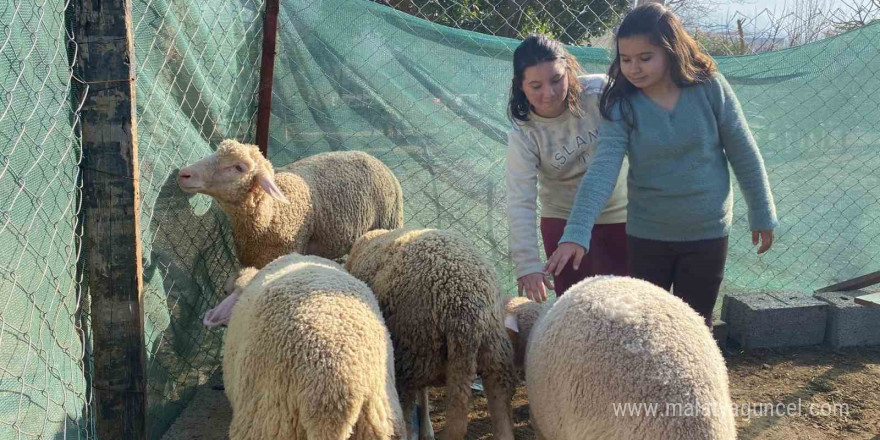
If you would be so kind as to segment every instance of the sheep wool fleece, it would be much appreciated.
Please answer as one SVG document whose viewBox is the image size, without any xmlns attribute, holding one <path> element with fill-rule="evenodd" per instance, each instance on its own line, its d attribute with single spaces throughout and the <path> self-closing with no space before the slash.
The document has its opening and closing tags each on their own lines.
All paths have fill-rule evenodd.
<svg viewBox="0 0 880 440">
<path fill-rule="evenodd" d="M 351 274 L 370 285 L 378 299 L 394 344 L 397 390 L 403 398 L 403 410 L 406 415 L 417 392 L 427 386 L 447 385 L 447 423 L 444 436 L 447 440 L 464 438 L 467 422 L 467 408 L 471 384 L 476 372 L 482 373 L 492 421 L 494 438 L 501 440 L 513 440 L 510 409 L 514 380 L 510 343 L 504 332 L 500 302 L 500 286 L 492 265 L 463 237 L 447 231 L 427 229 L 401 229 L 392 231 L 378 230 L 368 232 L 355 242 L 346 265 Z"/>
<path fill-rule="evenodd" d="M 275 182 L 290 202 L 286 204 L 274 199 L 255 184 L 248 185 L 246 193 L 241 201 L 227 202 L 220 198 L 218 203 L 231 220 L 236 254 L 242 267 L 262 267 L 279 256 L 292 252 L 334 259 L 344 256 L 359 236 L 372 229 L 401 227 L 403 223 L 403 193 L 398 180 L 387 166 L 371 155 L 358 151 L 326 152 L 305 158 L 275 170 L 256 147 L 227 140 L 222 143 L 216 154 L 245 154 L 260 166 L 272 170 Z"/>
<path fill-rule="evenodd" d="M 394 386 L 392 345 L 375 297 L 366 285 L 348 274 L 336 263 L 319 257 L 291 254 L 276 259 L 260 271 L 245 288 L 230 321 L 224 344 L 224 382 L 233 413 L 229 436 L 231 440 L 284 439 L 383 439 L 402 438 L 404 427 L 398 396 Z"/>
<path fill-rule="evenodd" d="M 645 281 L 627 277 L 602 276 L 587 279 L 575 285 L 541 316 L 528 339 L 526 359 L 526 377 L 533 425 L 543 438 L 557 440 L 624 439 L 660 440 L 679 439 L 732 440 L 736 437 L 725 363 L 720 351 L 703 319 L 680 299 Z M 657 416 L 635 415 L 624 412 L 627 405 L 657 405 Z"/>
</svg>

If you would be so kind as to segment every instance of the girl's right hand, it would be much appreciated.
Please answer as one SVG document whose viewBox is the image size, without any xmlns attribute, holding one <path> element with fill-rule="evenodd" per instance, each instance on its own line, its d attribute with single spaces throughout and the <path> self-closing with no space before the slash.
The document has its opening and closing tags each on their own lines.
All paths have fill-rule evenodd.
<svg viewBox="0 0 880 440">
<path fill-rule="evenodd" d="M 570 259 L 572 262 L 572 268 L 577 271 L 581 262 L 587 251 L 584 247 L 573 242 L 561 242 L 546 263 L 544 269 L 545 273 L 551 273 L 558 276 L 566 266 Z"/>
<path fill-rule="evenodd" d="M 543 272 L 537 272 L 522 276 L 518 280 L 518 295 L 522 296 L 524 289 L 528 298 L 538 303 L 541 303 L 547 300 L 547 294 L 546 289 L 554 289 L 553 285 Z"/>
</svg>

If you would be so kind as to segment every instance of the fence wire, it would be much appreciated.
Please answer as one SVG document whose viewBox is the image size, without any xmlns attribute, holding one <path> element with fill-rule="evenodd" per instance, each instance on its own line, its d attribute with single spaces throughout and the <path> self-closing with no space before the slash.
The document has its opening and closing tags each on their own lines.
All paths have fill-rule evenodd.
<svg viewBox="0 0 880 440">
<path fill-rule="evenodd" d="M 87 338 L 80 323 L 77 270 L 80 242 L 78 221 L 80 189 L 78 166 L 80 159 L 79 138 L 75 130 L 79 114 L 71 59 L 76 47 L 65 21 L 67 3 L 62 0 L 10 0 L 0 5 L 0 250 L 0 415 L 0 439 L 71 439 L 90 438 L 90 398 L 87 387 L 88 367 L 83 361 Z"/>
<path fill-rule="evenodd" d="M 261 47 L 263 2 L 259 0 L 134 0 L 133 5 L 134 44 L 137 67 L 137 124 L 141 198 L 141 227 L 144 261 L 145 342 L 147 346 L 148 416 L 151 437 L 158 439 L 191 398 L 197 386 L 205 383 L 219 365 L 222 331 L 205 329 L 200 321 L 204 312 L 223 299 L 222 284 L 237 264 L 225 214 L 206 196 L 191 196 L 181 192 L 176 183 L 177 169 L 211 152 L 226 137 L 253 142 Z"/>
<path fill-rule="evenodd" d="M 405 194 L 405 220 L 413 225 L 456 229 L 472 239 L 495 261 L 509 294 L 515 293 L 514 275 L 508 256 L 503 169 L 509 120 L 504 116 L 511 73 L 510 59 L 517 41 L 440 26 L 467 2 L 418 1 L 393 3 L 400 10 L 362 1 L 285 0 L 282 4 L 279 58 L 276 67 L 270 146 L 271 159 L 280 165 L 324 150 L 363 149 L 386 161 L 401 181 Z M 874 193 L 880 161 L 880 133 L 870 121 L 880 120 L 880 25 L 875 23 L 835 37 L 785 50 L 744 57 L 718 57 L 719 66 L 735 89 L 764 156 L 782 223 L 770 253 L 756 257 L 745 217 L 746 206 L 735 183 L 735 216 L 724 291 L 778 289 L 806 292 L 877 269 L 880 246 L 880 206 Z M 589 72 L 606 72 L 611 52 L 595 47 L 570 47 Z M 608 28 L 597 20 L 598 29 L 580 31 L 579 35 L 607 35 Z M 483 30 L 506 35 L 503 26 L 489 26 L 483 23 Z M 467 30 L 476 27 L 472 22 L 455 21 Z M 411 16 L 408 11 L 437 21 L 433 22 Z"/>
<path fill-rule="evenodd" d="M 632 6 L 632 0 L 574 0 L 568 1 L 546 0 L 372 0 L 378 3 L 392 7 L 407 14 L 449 27 L 491 35 L 521 39 L 533 32 L 540 32 L 554 37 L 567 44 L 587 45 L 606 34 L 609 29 L 620 22 L 623 16 Z"/>
<path fill-rule="evenodd" d="M 408 225 L 454 229 L 468 237 L 494 262 L 508 294 L 515 293 L 514 273 L 508 255 L 504 179 L 510 58 L 519 38 L 538 30 L 565 41 L 590 72 L 605 72 L 611 31 L 630 7 L 627 1 L 455 0 L 386 0 L 391 7 L 366 0 L 282 0 L 269 150 L 276 167 L 327 150 L 364 150 L 378 157 L 396 172 L 405 192 L 405 221 Z M 263 0 L 133 0 L 144 277 L 145 339 L 148 355 L 148 419 L 151 438 L 159 438 L 200 386 L 217 369 L 223 332 L 202 327 L 202 314 L 223 298 L 222 283 L 237 265 L 226 217 L 208 197 L 182 194 L 175 181 L 177 169 L 211 152 L 224 137 L 253 142 L 259 72 Z M 77 265 L 89 264 L 80 256 L 78 107 L 83 92 L 71 68 L 76 49 L 64 17 L 73 7 L 63 0 L 10 0 L 0 7 L 0 260 L 0 439 L 93 438 L 87 301 L 81 301 Z M 880 25 L 868 25 L 839 36 L 785 50 L 746 57 L 718 57 L 720 69 L 735 88 L 764 155 L 782 222 L 773 251 L 761 257 L 753 255 L 742 198 L 737 194 L 725 290 L 789 289 L 804 292 L 877 269 L 880 246 L 880 201 L 874 193 L 880 182 L 880 75 Z"/>
</svg>

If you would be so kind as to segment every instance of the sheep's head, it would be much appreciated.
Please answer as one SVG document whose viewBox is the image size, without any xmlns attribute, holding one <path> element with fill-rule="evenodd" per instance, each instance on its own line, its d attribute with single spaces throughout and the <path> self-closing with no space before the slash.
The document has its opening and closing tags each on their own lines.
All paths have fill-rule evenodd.
<svg viewBox="0 0 880 440">
<path fill-rule="evenodd" d="M 247 267 L 241 269 L 238 274 L 237 278 L 233 281 L 232 286 L 232 290 L 237 290 L 242 291 L 251 281 L 257 274 L 259 270 L 253 267 Z"/>
<path fill-rule="evenodd" d="M 512 344 L 514 355 L 514 365 L 519 369 L 524 368 L 526 351 L 530 333 L 532 329 L 538 320 L 542 310 L 542 305 L 523 297 L 509 297 L 504 299 L 503 305 L 504 313 L 504 321 L 508 336 Z"/>
<path fill-rule="evenodd" d="M 378 254 L 381 253 L 384 255 L 384 250 L 379 245 L 382 240 L 376 240 L 388 235 L 391 231 L 383 229 L 375 229 L 365 233 L 355 240 L 350 250 L 344 266 L 346 271 L 358 278 L 365 279 L 371 279 L 376 273 L 380 264 L 383 260 Z"/>
<path fill-rule="evenodd" d="M 277 200 L 287 203 L 289 202 L 274 181 L 274 169 L 269 161 L 262 155 L 257 146 L 242 144 L 234 140 L 223 140 L 216 152 L 180 170 L 178 177 L 178 183 L 181 189 L 188 193 L 202 193 L 226 203 L 238 203 L 244 200 L 251 191 L 264 191 Z"/>
</svg>

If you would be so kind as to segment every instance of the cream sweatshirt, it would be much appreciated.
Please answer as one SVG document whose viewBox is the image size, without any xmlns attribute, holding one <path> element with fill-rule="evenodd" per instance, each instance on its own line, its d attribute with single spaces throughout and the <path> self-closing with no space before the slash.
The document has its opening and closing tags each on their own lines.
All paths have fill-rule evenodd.
<svg viewBox="0 0 880 440">
<path fill-rule="evenodd" d="M 544 270 L 539 253 L 537 230 L 537 205 L 540 200 L 541 217 L 568 219 L 579 185 L 596 152 L 598 128 L 602 119 L 599 110 L 599 99 L 606 80 L 604 73 L 579 77 L 582 86 L 581 105 L 586 114 L 580 119 L 567 110 L 557 118 L 544 118 L 531 113 L 527 122 L 515 121 L 508 135 L 506 178 L 509 227 L 509 247 L 511 256 L 515 264 L 518 277 Z M 629 165 L 625 160 L 611 197 L 595 223 L 600 224 L 625 223 L 627 215 L 626 177 Z"/>
</svg>

